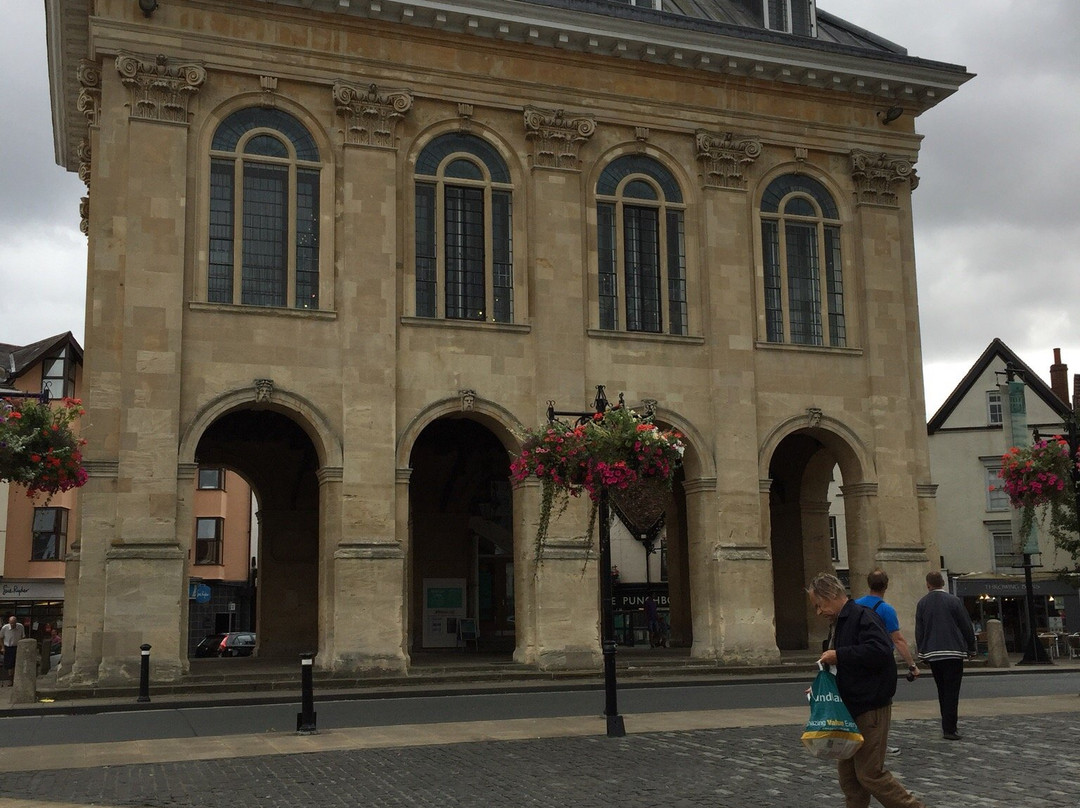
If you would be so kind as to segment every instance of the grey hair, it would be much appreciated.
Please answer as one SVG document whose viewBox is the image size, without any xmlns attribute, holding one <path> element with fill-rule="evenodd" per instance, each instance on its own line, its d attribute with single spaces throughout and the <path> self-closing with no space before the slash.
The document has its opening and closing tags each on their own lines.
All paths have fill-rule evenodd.
<svg viewBox="0 0 1080 808">
<path fill-rule="evenodd" d="M 843 584 L 835 575 L 822 572 L 815 576 L 808 587 L 807 592 L 825 600 L 832 600 L 839 597 L 847 597 L 847 591 Z"/>
</svg>

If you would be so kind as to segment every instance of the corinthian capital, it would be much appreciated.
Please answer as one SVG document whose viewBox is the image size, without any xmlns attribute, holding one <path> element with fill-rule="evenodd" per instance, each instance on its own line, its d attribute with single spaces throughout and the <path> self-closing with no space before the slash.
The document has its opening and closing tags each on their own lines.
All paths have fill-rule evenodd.
<svg viewBox="0 0 1080 808">
<path fill-rule="evenodd" d="M 527 106 L 524 110 L 524 124 L 527 138 L 533 142 L 533 165 L 539 167 L 578 170 L 580 145 L 591 137 L 597 127 L 594 119 L 582 117 L 574 118 L 566 117 L 563 110 L 548 110 Z"/>
<path fill-rule="evenodd" d="M 705 186 L 735 189 L 744 189 L 747 182 L 743 176 L 744 167 L 754 162 L 762 153 L 762 145 L 759 140 L 734 134 L 730 132 L 715 134 L 700 129 L 696 134 L 697 156 L 702 165 Z"/>
<path fill-rule="evenodd" d="M 100 67 L 97 63 L 87 59 L 81 59 L 77 69 L 77 77 L 81 88 L 77 101 L 77 109 L 84 114 L 88 125 L 92 126 L 97 123 L 100 109 L 101 89 L 101 74 Z"/>
<path fill-rule="evenodd" d="M 374 82 L 365 90 L 338 80 L 332 89 L 337 114 L 346 119 L 345 144 L 381 148 L 395 148 L 397 122 L 412 108 L 413 96 L 409 90 L 396 90 L 381 92 Z"/>
<path fill-rule="evenodd" d="M 188 121 L 188 110 L 190 98 L 196 94 L 206 79 L 206 69 L 200 64 L 192 62 L 179 64 L 173 63 L 162 54 L 153 59 L 125 53 L 121 53 L 116 60 L 116 68 L 120 75 L 122 83 L 130 90 L 129 116 L 133 118 L 175 123 L 186 125 Z"/>
<path fill-rule="evenodd" d="M 918 186 L 918 177 L 912 161 L 903 156 L 852 150 L 851 155 L 851 174 L 856 187 L 858 203 L 863 204 L 873 204 L 893 207 L 897 205 L 897 195 L 893 187 L 897 183 L 908 183 L 912 191 Z"/>
</svg>

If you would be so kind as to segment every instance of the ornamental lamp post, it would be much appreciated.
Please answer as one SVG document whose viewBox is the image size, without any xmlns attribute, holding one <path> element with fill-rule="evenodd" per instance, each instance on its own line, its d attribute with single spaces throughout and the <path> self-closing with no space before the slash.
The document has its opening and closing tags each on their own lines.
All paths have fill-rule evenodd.
<svg viewBox="0 0 1080 808">
<path fill-rule="evenodd" d="M 612 577 L 610 573 L 611 565 L 610 530 L 610 513 L 607 486 L 601 484 L 597 498 L 597 512 L 599 523 L 599 577 L 601 604 L 601 642 L 603 658 L 607 737 L 624 737 L 626 733 L 623 719 L 617 709 L 617 689 L 615 659 L 616 647 L 614 628 Z M 569 416 L 578 418 L 578 424 L 584 424 L 595 415 L 601 415 L 608 409 L 609 403 L 605 395 L 603 385 L 597 385 L 593 412 L 567 412 L 554 410 L 554 401 L 549 401 L 547 413 L 548 421 L 553 422 L 557 416 Z"/>
</svg>

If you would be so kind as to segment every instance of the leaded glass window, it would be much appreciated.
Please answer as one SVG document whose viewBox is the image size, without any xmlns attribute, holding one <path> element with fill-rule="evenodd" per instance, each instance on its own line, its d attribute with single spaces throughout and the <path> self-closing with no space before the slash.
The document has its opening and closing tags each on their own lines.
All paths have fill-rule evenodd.
<svg viewBox="0 0 1080 808">
<path fill-rule="evenodd" d="M 248 108 L 233 113 L 220 124 L 213 137 L 211 157 L 207 295 L 208 302 L 273 307 L 317 309 L 319 304 L 320 155 L 312 136 L 296 118 L 280 109 Z"/>
<path fill-rule="evenodd" d="M 781 176 L 771 182 L 763 194 L 760 208 L 763 268 L 763 295 L 767 342 L 839 347 L 847 345 L 839 213 L 832 196 L 822 184 L 813 178 L 801 174 Z"/>
<path fill-rule="evenodd" d="M 646 155 L 629 155 L 613 160 L 603 171 L 597 183 L 598 320 L 600 329 L 684 335 L 688 333 L 684 205 L 681 190 L 674 176 L 661 163 Z"/>
<path fill-rule="evenodd" d="M 457 132 L 438 137 L 423 149 L 417 159 L 414 212 L 415 236 L 415 316 L 508 323 L 513 321 L 513 191 L 506 163 L 490 143 L 472 134 Z"/>
</svg>

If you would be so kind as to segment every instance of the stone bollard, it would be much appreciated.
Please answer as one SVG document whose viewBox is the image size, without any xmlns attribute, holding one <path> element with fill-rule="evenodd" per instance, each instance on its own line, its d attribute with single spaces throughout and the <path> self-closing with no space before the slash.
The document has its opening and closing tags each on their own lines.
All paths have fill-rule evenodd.
<svg viewBox="0 0 1080 808">
<path fill-rule="evenodd" d="M 38 642 L 33 639 L 23 639 L 18 642 L 16 655 L 12 696 L 12 704 L 27 704 L 36 702 L 36 686 L 38 667 Z"/>
<path fill-rule="evenodd" d="M 987 666 L 994 668 L 1007 668 L 1011 665 L 1007 653 L 1002 622 L 997 619 L 989 619 L 986 624 L 986 633 L 988 648 L 988 659 Z"/>
</svg>

